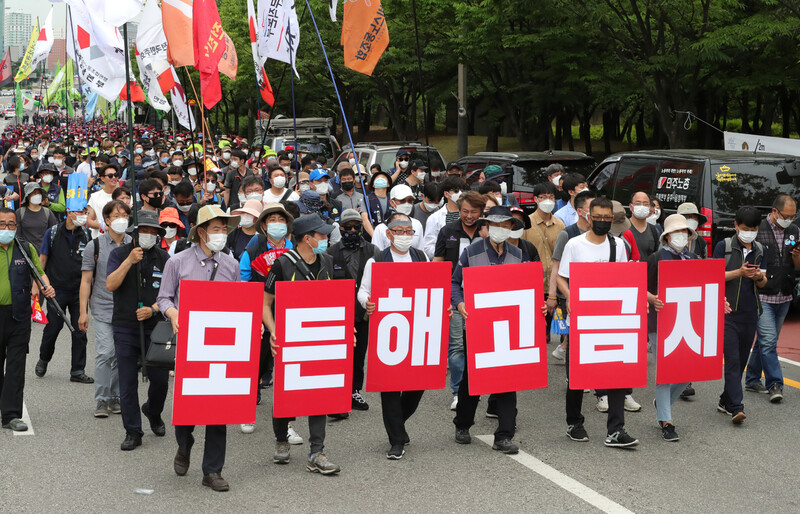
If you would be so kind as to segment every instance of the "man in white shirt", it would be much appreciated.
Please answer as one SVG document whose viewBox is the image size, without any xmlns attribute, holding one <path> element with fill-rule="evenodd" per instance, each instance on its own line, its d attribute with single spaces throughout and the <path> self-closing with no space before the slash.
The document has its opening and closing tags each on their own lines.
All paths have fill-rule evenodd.
<svg viewBox="0 0 800 514">
<path fill-rule="evenodd" d="M 413 193 L 410 187 L 404 184 L 400 184 L 392 188 L 390 194 L 390 204 L 394 212 L 410 216 L 413 209 L 414 200 Z M 387 235 L 387 225 L 383 223 L 375 227 L 371 242 L 380 250 L 384 250 L 391 246 L 391 241 Z M 410 217 L 414 234 L 413 233 L 412 247 L 423 250 L 423 227 L 420 221 Z"/>
<path fill-rule="evenodd" d="M 103 184 L 103 189 L 94 192 L 90 197 L 88 203 L 88 218 L 87 225 L 91 231 L 92 238 L 97 238 L 102 230 L 104 230 L 104 224 L 102 216 L 102 211 L 106 204 L 112 200 L 112 193 L 118 187 L 121 174 L 118 164 L 110 164 L 98 171 Z"/>
<path fill-rule="evenodd" d="M 263 197 L 264 204 L 286 202 L 299 200 L 299 194 L 286 188 L 288 180 L 286 176 L 286 172 L 276 164 L 270 164 L 267 171 L 270 188 L 264 192 Z"/>
<path fill-rule="evenodd" d="M 424 251 L 430 260 L 434 257 L 437 239 L 441 228 L 448 223 L 456 220 L 460 218 L 458 200 L 465 191 L 470 191 L 466 181 L 458 176 L 449 177 L 440 183 L 441 190 L 446 202 L 444 207 L 437 210 L 427 219 L 424 238 Z"/>
</svg>

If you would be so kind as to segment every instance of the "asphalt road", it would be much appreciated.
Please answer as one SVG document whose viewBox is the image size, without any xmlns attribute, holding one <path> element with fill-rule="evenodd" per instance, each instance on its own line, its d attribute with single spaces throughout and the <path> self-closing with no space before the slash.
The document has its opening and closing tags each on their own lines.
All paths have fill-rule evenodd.
<svg viewBox="0 0 800 514">
<path fill-rule="evenodd" d="M 722 382 L 695 384 L 698 394 L 692 402 L 680 401 L 673 410 L 680 443 L 663 442 L 654 416 L 652 386 L 633 392 L 644 410 L 626 415 L 628 432 L 642 441 L 635 451 L 603 447 L 606 416 L 594 410 L 594 395 L 584 395 L 584 413 L 591 440 L 587 443 L 572 442 L 564 436 L 564 367 L 550 364 L 550 388 L 518 394 L 518 441 L 522 463 L 494 451 L 474 436 L 491 435 L 497 422 L 484 417 L 485 401 L 480 404 L 471 446 L 455 444 L 449 390 L 429 391 L 408 426 L 412 442 L 402 461 L 387 461 L 388 442 L 382 424 L 379 394 L 366 394 L 371 410 L 353 413 L 348 420 L 328 423 L 326 454 L 343 468 L 340 476 L 326 477 L 304 471 L 307 444 L 292 447 L 292 463 L 281 467 L 270 461 L 274 447 L 270 418 L 271 390 L 267 388 L 254 434 L 243 435 L 237 426 L 229 426 L 226 464 L 223 474 L 231 485 L 231 492 L 217 494 L 201 486 L 202 428 L 198 430 L 191 469 L 186 477 L 177 477 L 171 469 L 176 446 L 171 426 L 164 438 L 155 437 L 146 427 L 143 446 L 129 453 L 118 450 L 124 436 L 120 416 L 94 419 L 93 385 L 69 383 L 69 337 L 64 328 L 46 377 L 37 379 L 33 370 L 43 329 L 35 324 L 27 368 L 25 399 L 34 435 L 15 435 L 7 430 L 0 431 L 0 464 L 4 471 L 0 484 L 1 510 L 78 512 L 123 511 L 278 510 L 299 512 L 323 509 L 333 512 L 410 511 L 592 512 L 632 512 L 793 511 L 800 508 L 800 498 L 786 467 L 800 451 L 800 432 L 796 388 L 786 386 L 786 402 L 773 406 L 764 395 L 745 393 L 747 421 L 738 428 L 715 409 Z M 93 336 L 90 328 L 87 372 L 93 376 Z M 800 381 L 800 368 L 784 363 L 786 376 Z M 302 418 L 294 423 L 300 435 L 307 436 L 307 423 Z M 171 419 L 171 392 L 164 417 Z M 137 489 L 152 490 L 152 494 L 136 493 Z M 139 388 L 143 399 L 146 385 Z"/>
</svg>

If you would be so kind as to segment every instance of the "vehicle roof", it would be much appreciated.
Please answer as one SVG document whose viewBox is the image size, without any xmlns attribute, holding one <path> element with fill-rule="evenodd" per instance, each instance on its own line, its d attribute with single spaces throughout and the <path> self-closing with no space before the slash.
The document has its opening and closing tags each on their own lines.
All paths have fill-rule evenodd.
<svg viewBox="0 0 800 514">
<path fill-rule="evenodd" d="M 507 160 L 535 160 L 539 161 L 556 160 L 569 160 L 592 159 L 592 157 L 582 152 L 568 151 L 543 151 L 539 152 L 529 151 L 520 151 L 518 152 L 481 152 L 463 157 L 462 159 L 469 159 L 474 157 L 500 159 Z"/>
<path fill-rule="evenodd" d="M 418 142 L 360 142 L 355 144 L 356 149 L 362 149 L 385 150 L 405 148 L 416 147 L 415 150 L 421 149 L 424 150 L 426 149 L 437 150 L 433 145 L 426 146 L 425 144 Z M 350 145 L 348 143 L 342 147 L 344 151 L 350 149 Z"/>
<path fill-rule="evenodd" d="M 751 162 L 754 160 L 782 160 L 793 161 L 799 158 L 791 155 L 768 153 L 757 153 L 742 151 L 716 150 L 700 149 L 668 149 L 666 150 L 649 150 L 630 152 L 622 152 L 608 157 L 605 161 L 611 161 L 618 160 L 623 157 L 656 157 L 681 158 L 698 160 L 701 159 L 707 159 L 712 162 L 723 162 L 742 161 Z"/>
</svg>

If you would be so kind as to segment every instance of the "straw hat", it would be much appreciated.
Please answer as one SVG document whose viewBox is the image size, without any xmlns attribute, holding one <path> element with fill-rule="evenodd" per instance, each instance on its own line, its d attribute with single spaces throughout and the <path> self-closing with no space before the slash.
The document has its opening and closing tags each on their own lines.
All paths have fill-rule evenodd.
<svg viewBox="0 0 800 514">
<path fill-rule="evenodd" d="M 281 214 L 286 219 L 287 225 L 287 233 L 291 233 L 294 219 L 292 215 L 287 212 L 283 204 L 277 203 L 267 203 L 258 217 L 256 225 L 258 233 L 266 236 L 267 234 L 262 225 L 264 221 L 270 214 L 277 213 Z"/>
<path fill-rule="evenodd" d="M 197 234 L 197 229 L 214 219 L 219 218 L 224 219 L 229 233 L 238 227 L 240 216 L 234 215 L 227 215 L 216 205 L 207 205 L 199 208 L 197 214 L 197 222 L 190 232 L 188 238 L 189 242 L 199 242 L 199 238 Z"/>
<path fill-rule="evenodd" d="M 626 212 L 623 206 L 619 201 L 613 200 L 612 202 L 614 219 L 610 231 L 615 234 L 622 234 L 631 228 L 631 222 L 627 217 Z"/>
</svg>

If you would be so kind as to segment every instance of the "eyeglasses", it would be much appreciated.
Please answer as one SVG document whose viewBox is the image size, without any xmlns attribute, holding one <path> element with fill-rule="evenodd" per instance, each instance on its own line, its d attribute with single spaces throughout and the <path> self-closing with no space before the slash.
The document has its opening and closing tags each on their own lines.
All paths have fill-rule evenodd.
<svg viewBox="0 0 800 514">
<path fill-rule="evenodd" d="M 637 206 L 643 206 L 650 207 L 650 202 L 644 201 L 641 201 L 637 202 L 632 202 L 632 205 Z"/>
<path fill-rule="evenodd" d="M 793 221 L 793 220 L 797 219 L 797 216 L 789 216 L 785 215 L 776 209 L 776 213 L 781 217 L 781 219 Z"/>
<path fill-rule="evenodd" d="M 15 230 L 17 227 L 17 223 L 15 222 L 0 222 L 0 229 L 4 229 Z"/>
<path fill-rule="evenodd" d="M 608 216 L 591 216 L 591 219 L 595 221 L 600 221 L 613 222 L 614 218 L 613 214 Z"/>
<path fill-rule="evenodd" d="M 401 235 L 399 236 L 408 235 L 412 235 L 412 237 L 415 233 L 416 232 L 412 229 L 404 229 L 400 230 L 390 229 L 391 232 L 395 235 Z"/>
</svg>

